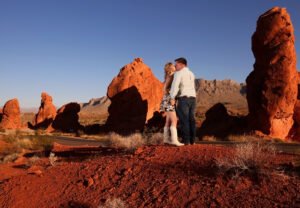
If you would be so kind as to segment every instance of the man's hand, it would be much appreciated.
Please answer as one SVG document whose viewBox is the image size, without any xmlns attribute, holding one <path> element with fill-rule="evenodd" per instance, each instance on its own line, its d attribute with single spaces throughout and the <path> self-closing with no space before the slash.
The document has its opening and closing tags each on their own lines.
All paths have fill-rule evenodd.
<svg viewBox="0 0 300 208">
<path fill-rule="evenodd" d="M 170 99 L 170 104 L 173 105 L 175 105 L 175 100 L 173 98 L 171 101 Z"/>
</svg>

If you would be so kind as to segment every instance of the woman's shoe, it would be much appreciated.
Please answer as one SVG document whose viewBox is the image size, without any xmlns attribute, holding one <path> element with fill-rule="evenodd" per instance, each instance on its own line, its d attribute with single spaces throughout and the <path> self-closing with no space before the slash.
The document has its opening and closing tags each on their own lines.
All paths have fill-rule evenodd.
<svg viewBox="0 0 300 208">
<path fill-rule="evenodd" d="M 170 128 L 165 126 L 164 129 L 163 139 L 163 143 L 168 144 L 170 144 L 170 136 L 169 132 Z"/>
<path fill-rule="evenodd" d="M 183 146 L 184 144 L 179 142 L 178 140 L 177 133 L 177 128 L 175 126 L 171 126 L 170 128 L 171 136 L 171 142 L 170 144 L 177 146 Z"/>
</svg>

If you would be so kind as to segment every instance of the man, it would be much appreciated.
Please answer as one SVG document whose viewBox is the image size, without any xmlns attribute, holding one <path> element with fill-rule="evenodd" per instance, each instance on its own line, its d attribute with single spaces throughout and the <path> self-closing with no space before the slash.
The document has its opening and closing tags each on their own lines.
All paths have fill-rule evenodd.
<svg viewBox="0 0 300 208">
<path fill-rule="evenodd" d="M 193 73 L 187 67 L 187 62 L 185 58 L 179 58 L 175 60 L 175 66 L 176 70 L 173 81 L 171 87 L 170 93 L 171 105 L 175 105 L 175 99 L 178 98 L 178 103 L 176 109 L 176 113 L 177 113 L 182 130 L 182 137 L 183 141 L 182 141 L 185 145 L 194 144 L 195 140 L 196 129 L 195 124 L 195 120 L 194 115 L 195 117 L 196 98 L 195 81 L 195 77 Z"/>
</svg>

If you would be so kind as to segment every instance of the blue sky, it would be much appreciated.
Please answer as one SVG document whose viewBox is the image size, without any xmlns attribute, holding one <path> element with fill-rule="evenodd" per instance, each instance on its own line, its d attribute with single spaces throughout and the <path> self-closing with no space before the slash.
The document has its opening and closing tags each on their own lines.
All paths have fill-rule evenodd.
<svg viewBox="0 0 300 208">
<path fill-rule="evenodd" d="M 244 82 L 247 76 L 253 69 L 254 58 L 251 49 L 251 37 L 255 29 L 257 20 L 260 15 L 275 6 L 286 7 L 291 16 L 295 30 L 296 44 L 296 52 L 300 51 L 300 0 L 202 0 L 172 0 L 47 0 L 0 0 L 0 106 L 10 99 L 15 97 L 19 99 L 21 107 L 38 107 L 40 103 L 40 94 L 44 91 L 52 95 L 55 106 L 60 106 L 70 101 L 86 102 L 91 98 L 104 96 L 111 81 L 118 73 L 121 67 L 129 63 L 136 57 L 142 57 L 145 63 L 150 67 L 157 78 L 163 81 L 163 67 L 166 62 L 182 56 L 187 58 L 189 66 L 197 78 L 214 79 L 222 80 L 228 78 L 238 82 Z"/>
</svg>

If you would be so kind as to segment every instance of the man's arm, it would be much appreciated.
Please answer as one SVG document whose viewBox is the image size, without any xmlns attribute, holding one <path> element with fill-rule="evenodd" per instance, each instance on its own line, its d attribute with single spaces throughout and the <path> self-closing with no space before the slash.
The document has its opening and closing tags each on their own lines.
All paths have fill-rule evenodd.
<svg viewBox="0 0 300 208">
<path fill-rule="evenodd" d="M 171 87 L 170 94 L 170 98 L 171 100 L 175 100 L 176 95 L 178 94 L 179 88 L 181 77 L 181 73 L 176 72 L 174 75 L 174 77 Z"/>
</svg>

